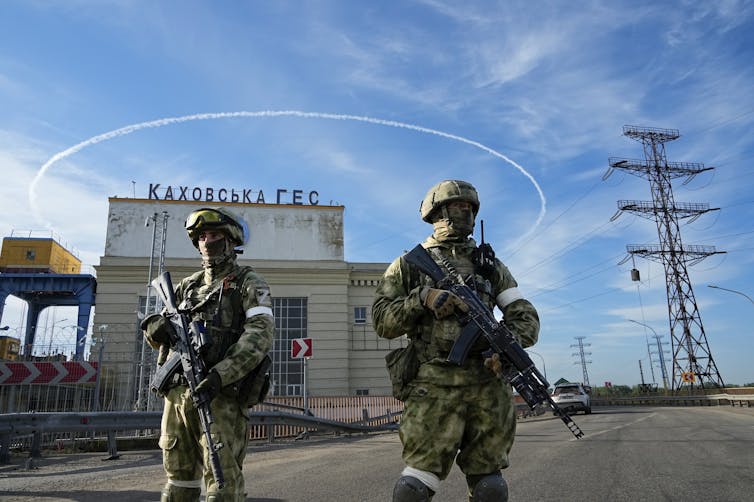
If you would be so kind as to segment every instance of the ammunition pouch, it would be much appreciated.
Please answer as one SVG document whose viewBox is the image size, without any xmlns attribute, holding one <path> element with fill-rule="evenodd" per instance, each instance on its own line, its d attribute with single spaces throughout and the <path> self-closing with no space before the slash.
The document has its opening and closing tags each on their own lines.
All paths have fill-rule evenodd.
<svg viewBox="0 0 754 502">
<path fill-rule="evenodd" d="M 269 355 L 265 355 L 261 362 L 250 372 L 236 384 L 239 403 L 248 407 L 250 407 L 263 402 L 269 392 L 270 386 L 270 379 L 269 370 L 272 364 L 272 361 Z"/>
<path fill-rule="evenodd" d="M 416 348 L 414 343 L 409 343 L 407 347 L 395 349 L 389 352 L 385 357 L 387 368 L 392 385 L 393 396 L 397 399 L 403 401 L 408 397 L 411 383 L 416 377 L 418 373 L 420 364 Z"/>
</svg>

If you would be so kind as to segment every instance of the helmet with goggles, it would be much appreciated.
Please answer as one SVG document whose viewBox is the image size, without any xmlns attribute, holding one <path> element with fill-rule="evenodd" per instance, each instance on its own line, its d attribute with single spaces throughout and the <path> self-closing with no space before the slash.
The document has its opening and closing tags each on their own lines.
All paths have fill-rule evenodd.
<svg viewBox="0 0 754 502">
<path fill-rule="evenodd" d="M 430 188 L 420 205 L 420 213 L 422 220 L 431 223 L 435 213 L 439 208 L 446 204 L 456 201 L 461 201 L 469 203 L 472 207 L 475 217 L 478 212 L 480 204 L 477 191 L 474 186 L 467 182 L 459 180 L 444 180 Z"/>
<path fill-rule="evenodd" d="M 226 209 L 222 208 L 200 208 L 189 214 L 185 223 L 185 227 L 189 238 L 192 242 L 194 246 L 198 248 L 198 241 L 201 233 L 210 230 L 223 232 L 235 246 L 242 246 L 246 243 L 248 236 L 248 229 L 244 220 Z"/>
</svg>

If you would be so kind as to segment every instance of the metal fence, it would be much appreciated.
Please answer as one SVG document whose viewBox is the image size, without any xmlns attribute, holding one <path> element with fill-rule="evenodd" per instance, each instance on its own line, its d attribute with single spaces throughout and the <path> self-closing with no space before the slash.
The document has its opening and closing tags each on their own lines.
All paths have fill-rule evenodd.
<svg viewBox="0 0 754 502">
<path fill-rule="evenodd" d="M 377 426 L 385 425 L 397 422 L 403 410 L 403 403 L 390 396 L 319 396 L 308 398 L 305 406 L 303 397 L 269 397 L 264 404 L 252 408 L 254 412 L 268 412 L 282 410 L 287 410 L 336 422 Z M 268 439 L 294 437 L 310 429 L 299 425 L 282 424 L 273 426 L 257 424 L 250 427 L 250 439 Z"/>
<path fill-rule="evenodd" d="M 160 412 L 36 412 L 0 414 L 0 463 L 8 461 L 10 451 L 30 451 L 32 456 L 39 456 L 42 450 L 65 451 L 75 451 L 83 449 L 101 450 L 105 445 L 112 458 L 117 456 L 117 442 L 123 447 L 145 449 L 157 447 L 157 439 L 160 433 Z M 361 433 L 395 429 L 402 413 L 402 403 L 389 396 L 363 396 L 341 397 L 310 397 L 305 404 L 302 398 L 274 397 L 251 410 L 249 421 L 250 425 L 248 439 L 253 440 L 269 440 L 299 437 L 318 432 L 340 433 Z"/>
<path fill-rule="evenodd" d="M 144 393 L 138 391 L 139 375 L 146 383 L 150 372 L 145 375 L 140 369 L 152 364 L 152 360 L 140 361 L 135 350 L 136 342 L 94 346 L 92 351 L 87 338 L 87 347 L 83 358 L 77 359 L 72 346 L 63 344 L 41 344 L 26 349 L 14 361 L 0 360 L 0 413 L 29 412 L 121 411 L 147 410 L 146 406 L 139 406 L 139 399 Z M 152 395 L 152 410 L 160 406 Z"/>
</svg>

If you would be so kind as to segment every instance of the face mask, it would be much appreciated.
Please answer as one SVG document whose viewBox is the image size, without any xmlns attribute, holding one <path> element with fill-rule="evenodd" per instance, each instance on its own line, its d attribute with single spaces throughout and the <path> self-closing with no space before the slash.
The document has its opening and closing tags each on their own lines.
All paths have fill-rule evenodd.
<svg viewBox="0 0 754 502">
<path fill-rule="evenodd" d="M 200 243 L 200 252 L 202 256 L 202 262 L 204 267 L 213 267 L 224 263 L 235 256 L 233 249 L 226 238 L 222 238 L 206 243 Z"/>
<path fill-rule="evenodd" d="M 448 206 L 442 207 L 442 217 L 437 220 L 433 223 L 434 231 L 434 236 L 439 242 L 450 241 L 460 241 L 464 240 L 473 232 L 474 224 L 474 214 L 472 208 L 464 209 Z"/>
</svg>

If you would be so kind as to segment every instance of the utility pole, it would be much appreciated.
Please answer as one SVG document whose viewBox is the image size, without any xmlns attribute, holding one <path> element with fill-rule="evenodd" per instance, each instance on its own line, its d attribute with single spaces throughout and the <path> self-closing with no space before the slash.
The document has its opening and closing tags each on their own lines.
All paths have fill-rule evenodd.
<svg viewBox="0 0 754 502">
<path fill-rule="evenodd" d="M 577 344 L 571 345 L 572 348 L 576 347 L 579 349 L 578 352 L 574 352 L 571 356 L 579 356 L 579 361 L 573 364 L 581 364 L 582 368 L 583 376 L 583 384 L 588 386 L 590 385 L 588 373 L 586 364 L 593 362 L 586 360 L 586 356 L 591 355 L 591 352 L 585 352 L 583 347 L 588 347 L 591 345 L 588 343 L 583 343 L 584 336 L 575 337 Z"/>
<path fill-rule="evenodd" d="M 673 357 L 673 370 L 672 391 L 678 391 L 685 387 L 690 391 L 697 386 L 701 388 L 724 385 L 711 353 L 687 269 L 711 255 L 720 253 L 713 246 L 683 245 L 678 220 L 688 218 L 690 223 L 706 212 L 720 209 L 710 207 L 705 203 L 684 203 L 675 201 L 670 179 L 685 177 L 684 185 L 699 174 L 712 169 L 699 163 L 668 162 L 665 153 L 665 143 L 680 138 L 679 130 L 672 129 L 645 128 L 627 125 L 623 127 L 623 135 L 642 143 L 645 160 L 636 160 L 613 158 L 608 159 L 610 168 L 603 178 L 607 178 L 615 168 L 649 180 L 653 201 L 618 200 L 618 211 L 611 219 L 615 219 L 625 210 L 655 221 L 660 245 L 627 245 L 629 257 L 636 255 L 661 262 L 664 266 Z"/>
<path fill-rule="evenodd" d="M 643 371 L 642 362 L 640 358 L 639 361 L 638 359 L 640 373 L 641 381 L 642 388 L 644 388 L 646 385 Z"/>
</svg>

